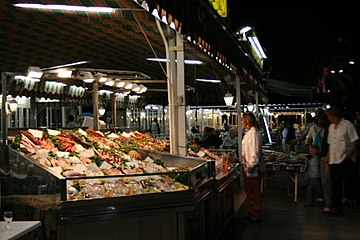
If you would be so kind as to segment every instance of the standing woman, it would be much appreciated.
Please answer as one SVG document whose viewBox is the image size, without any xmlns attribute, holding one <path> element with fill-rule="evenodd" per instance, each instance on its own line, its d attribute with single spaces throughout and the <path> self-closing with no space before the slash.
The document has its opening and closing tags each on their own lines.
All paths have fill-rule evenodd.
<svg viewBox="0 0 360 240">
<path fill-rule="evenodd" d="M 245 192 L 247 196 L 247 200 L 249 205 L 248 214 L 247 218 L 253 223 L 261 221 L 262 207 L 261 179 L 261 174 L 265 169 L 262 153 L 262 145 L 261 134 L 257 126 L 256 118 L 253 113 L 248 112 L 244 113 L 241 123 L 246 132 L 242 141 L 242 158 L 244 170 L 244 186 Z"/>
</svg>

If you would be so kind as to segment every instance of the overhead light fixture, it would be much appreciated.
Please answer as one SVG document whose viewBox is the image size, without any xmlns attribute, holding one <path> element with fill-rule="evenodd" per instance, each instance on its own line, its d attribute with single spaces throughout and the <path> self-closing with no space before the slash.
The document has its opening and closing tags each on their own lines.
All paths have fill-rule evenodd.
<svg viewBox="0 0 360 240">
<path fill-rule="evenodd" d="M 250 101 L 247 106 L 247 108 L 249 112 L 253 112 L 254 108 L 254 106 Z"/>
<path fill-rule="evenodd" d="M 98 72 L 94 74 L 94 77 L 99 79 L 99 83 L 103 83 L 107 81 L 108 79 L 106 74 L 104 73 Z"/>
<path fill-rule="evenodd" d="M 185 62 L 183 63 L 193 65 L 198 65 L 203 64 L 203 62 L 199 60 L 191 60 L 187 59 L 183 61 Z M 164 58 L 146 58 L 146 60 L 151 61 L 164 62 L 171 61 Z M 178 61 L 176 60 L 175 60 L 176 62 Z"/>
<path fill-rule="evenodd" d="M 199 65 L 203 64 L 203 62 L 199 60 L 184 60 L 185 65 L 186 64 Z"/>
<path fill-rule="evenodd" d="M 49 67 L 40 69 L 43 71 L 55 69 L 64 68 L 72 66 L 84 64 L 89 62 L 87 61 L 81 61 L 77 62 L 71 63 L 60 65 Z"/>
<path fill-rule="evenodd" d="M 32 78 L 39 78 L 37 79 L 41 78 L 42 74 L 43 76 L 43 73 L 39 67 L 31 66 L 28 69 L 28 73 L 27 77 Z"/>
<path fill-rule="evenodd" d="M 266 59 L 267 57 L 264 52 L 258 39 L 256 36 L 249 36 L 248 38 L 250 42 L 258 56 L 262 58 L 262 59 Z"/>
<path fill-rule="evenodd" d="M 86 72 L 80 71 L 78 74 L 78 76 L 84 81 L 82 82 L 88 83 L 92 83 L 94 80 L 94 78 L 91 72 Z"/>
<path fill-rule="evenodd" d="M 221 83 L 221 80 L 215 79 L 196 79 L 196 81 L 202 82 L 217 83 Z"/>
<path fill-rule="evenodd" d="M 164 58 L 146 58 L 146 60 L 151 61 L 165 62 L 168 60 Z"/>
<path fill-rule="evenodd" d="M 125 86 L 125 82 L 121 81 L 119 83 L 118 81 L 117 87 L 122 88 Z"/>
<path fill-rule="evenodd" d="M 143 93 L 147 91 L 147 87 L 145 87 L 145 86 L 141 84 L 139 85 L 140 89 L 138 92 L 139 93 Z"/>
<path fill-rule="evenodd" d="M 98 91 L 100 95 L 103 94 L 113 94 L 113 91 L 109 90 L 102 89 Z"/>
<path fill-rule="evenodd" d="M 18 104 L 16 100 L 14 98 L 12 99 L 9 101 L 8 100 L 8 105 L 10 112 L 10 113 L 15 112 L 16 112 Z"/>
<path fill-rule="evenodd" d="M 238 38 L 241 41 L 247 41 L 247 32 L 248 32 L 253 29 L 249 26 L 246 26 L 242 28 L 237 32 Z"/>
<path fill-rule="evenodd" d="M 99 79 L 99 83 L 103 83 L 107 81 L 107 78 L 105 77 L 100 77 Z"/>
<path fill-rule="evenodd" d="M 108 80 L 110 81 L 105 82 L 105 85 L 110 86 L 112 86 L 116 83 L 112 80 Z"/>
<path fill-rule="evenodd" d="M 22 8 L 35 9 L 55 10 L 67 10 L 74 11 L 91 12 L 106 13 L 110 13 L 114 11 L 114 9 L 109 7 L 101 7 L 89 6 L 91 7 L 83 6 L 65 5 L 45 4 L 17 3 L 18 4 L 14 4 L 14 6 Z"/>
<path fill-rule="evenodd" d="M 234 98 L 230 92 L 227 92 L 224 97 L 224 100 L 227 107 L 228 107 L 232 106 L 233 100 Z"/>
<path fill-rule="evenodd" d="M 239 32 L 241 34 L 243 34 L 251 30 L 253 28 L 249 26 L 244 26 L 246 27 L 241 28 Z"/>
<path fill-rule="evenodd" d="M 125 89 L 132 89 L 133 84 L 131 83 L 127 83 L 124 85 Z"/>
<path fill-rule="evenodd" d="M 140 91 L 140 86 L 136 84 L 133 84 L 132 89 L 132 91 L 136 92 Z"/>
<path fill-rule="evenodd" d="M 71 70 L 63 69 L 59 69 L 57 74 L 59 78 L 71 78 L 72 74 L 72 71 Z"/>
<path fill-rule="evenodd" d="M 106 110 L 103 106 L 104 105 L 100 104 L 98 110 L 100 116 L 103 116 L 104 115 Z"/>
</svg>

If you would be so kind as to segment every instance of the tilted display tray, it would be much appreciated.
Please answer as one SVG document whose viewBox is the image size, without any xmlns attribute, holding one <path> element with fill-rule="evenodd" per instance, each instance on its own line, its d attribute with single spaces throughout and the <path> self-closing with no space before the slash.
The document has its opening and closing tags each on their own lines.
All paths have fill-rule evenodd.
<svg viewBox="0 0 360 240">
<path fill-rule="evenodd" d="M 184 192 L 188 191 L 197 192 L 199 187 L 213 179 L 212 162 L 203 159 L 182 157 L 160 152 L 145 150 L 137 150 L 154 159 L 161 159 L 165 166 L 176 169 L 181 168 L 181 171 L 171 172 L 148 173 L 136 174 L 93 176 L 67 177 L 54 173 L 47 168 L 14 149 L 9 148 L 9 163 L 13 178 L 12 185 L 12 189 L 13 195 L 40 195 L 51 195 L 55 194 L 60 196 L 53 199 L 59 199 L 60 202 L 89 200 L 96 199 L 101 199 L 115 197 L 123 197 L 127 198 L 139 195 L 165 194 L 171 192 Z M 90 192 L 82 197 L 73 197 L 71 190 L 75 191 L 80 190 L 70 186 L 79 186 L 79 184 L 91 183 L 100 188 L 96 189 L 92 189 L 93 187 L 87 186 Z M 108 191 L 102 187 L 106 185 L 111 186 L 115 184 L 118 180 L 122 181 L 119 187 L 124 186 L 124 189 L 120 190 L 113 186 L 116 193 Z M 147 184 L 154 185 L 153 189 L 157 188 L 157 192 L 146 188 L 137 189 L 136 184 L 147 188 Z M 175 178 L 175 182 L 170 180 Z M 156 183 L 160 180 L 160 184 Z M 164 185 L 164 189 L 160 188 Z"/>
</svg>

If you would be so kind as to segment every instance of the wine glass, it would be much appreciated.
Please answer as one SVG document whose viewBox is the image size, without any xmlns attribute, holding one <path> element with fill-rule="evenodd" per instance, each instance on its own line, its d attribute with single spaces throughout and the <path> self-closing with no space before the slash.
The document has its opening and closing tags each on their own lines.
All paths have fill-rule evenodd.
<svg viewBox="0 0 360 240">
<path fill-rule="evenodd" d="M 4 214 L 4 219 L 6 223 L 6 228 L 9 229 L 10 229 L 12 220 L 13 218 L 13 212 L 11 211 L 5 211 Z"/>
</svg>

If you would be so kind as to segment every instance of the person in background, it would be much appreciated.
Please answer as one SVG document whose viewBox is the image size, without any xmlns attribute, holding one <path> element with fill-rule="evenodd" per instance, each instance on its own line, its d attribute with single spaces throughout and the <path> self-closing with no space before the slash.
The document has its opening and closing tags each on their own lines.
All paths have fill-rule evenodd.
<svg viewBox="0 0 360 240">
<path fill-rule="evenodd" d="M 151 133 L 154 135 L 160 134 L 160 126 L 158 122 L 157 118 L 154 118 L 151 125 Z"/>
<path fill-rule="evenodd" d="M 316 145 L 311 145 L 309 148 L 309 153 L 311 157 L 308 162 L 308 167 L 307 171 L 308 179 L 309 183 L 307 187 L 305 202 L 304 207 L 313 207 L 315 206 L 315 202 L 317 198 L 321 198 L 323 197 L 321 181 L 320 166 L 320 147 Z"/>
<path fill-rule="evenodd" d="M 282 122 L 282 128 L 281 132 L 282 140 L 282 148 L 283 152 L 287 153 L 288 151 L 287 145 L 286 143 L 286 139 L 288 131 L 288 128 L 286 122 Z"/>
<path fill-rule="evenodd" d="M 311 126 L 306 126 L 304 130 L 304 133 L 300 136 L 295 139 L 291 140 L 290 142 L 291 144 L 295 144 L 302 141 L 305 141 L 309 132 L 314 125 L 315 124 L 311 124 Z M 314 123 L 316 124 L 317 115 L 318 116 L 326 113 L 325 112 L 322 108 L 317 108 L 315 111 Z M 308 144 L 307 144 L 308 146 L 310 145 Z M 306 146 L 306 143 L 305 144 Z"/>
<path fill-rule="evenodd" d="M 237 146 L 237 141 L 238 131 L 237 127 L 232 127 L 226 135 L 224 136 L 223 141 L 221 145 L 222 148 L 226 148 L 235 147 Z"/>
<path fill-rule="evenodd" d="M 285 140 L 286 144 L 287 152 L 294 151 L 294 149 L 295 145 L 292 142 L 292 140 L 296 139 L 296 129 L 294 127 L 294 123 L 290 121 L 289 121 L 287 125 L 287 132 Z"/>
<path fill-rule="evenodd" d="M 80 126 L 76 123 L 74 115 L 69 115 L 68 118 L 68 125 L 67 123 L 66 127 L 72 127 L 74 128 Z"/>
<path fill-rule="evenodd" d="M 356 163 L 355 170 L 354 169 L 356 175 L 355 178 L 355 185 L 357 186 L 355 190 L 355 199 L 358 204 L 360 204 L 360 144 L 358 144 L 357 153 L 357 159 Z M 357 130 L 358 136 L 360 136 L 360 108 L 356 110 L 355 115 L 355 119 L 354 123 Z"/>
<path fill-rule="evenodd" d="M 222 140 L 219 135 L 220 135 L 220 132 L 215 130 L 214 128 L 209 128 L 208 133 L 208 135 L 205 141 L 204 142 L 204 147 L 207 148 L 212 149 L 216 149 L 220 148 L 220 146 L 222 142 Z"/>
<path fill-rule="evenodd" d="M 327 163 L 326 158 L 328 151 L 328 145 L 327 141 L 328 135 L 328 130 L 330 123 L 325 112 L 321 112 L 323 113 L 317 115 L 316 120 L 316 125 L 321 128 L 323 128 L 323 131 L 320 131 L 320 135 L 322 140 L 320 148 L 320 166 L 321 178 L 324 200 L 324 205 L 323 212 L 326 213 L 331 212 L 331 207 L 333 204 L 333 198 L 332 191 L 330 174 L 330 170 L 328 162 Z M 313 136 L 312 138 L 312 142 L 313 140 L 315 136 Z"/>
<path fill-rule="evenodd" d="M 194 125 L 191 129 L 191 133 L 199 133 L 199 129 L 197 128 L 198 124 L 196 127 Z"/>
<path fill-rule="evenodd" d="M 333 209 L 329 214 L 335 216 L 342 214 L 343 208 L 342 204 L 343 192 L 345 193 L 359 186 L 352 186 L 353 183 L 351 178 L 352 174 L 351 175 L 356 159 L 356 152 L 358 145 L 359 136 L 353 123 L 343 118 L 340 109 L 334 106 L 329 108 L 326 112 L 328 119 L 330 122 L 329 131 L 327 140 L 329 147 L 327 158 L 330 165 L 330 173 L 333 196 Z M 342 188 L 344 183 L 344 189 Z"/>
<path fill-rule="evenodd" d="M 265 166 L 262 154 L 262 138 L 259 129 L 255 126 L 257 126 L 256 118 L 254 114 L 250 112 L 245 112 L 241 121 L 242 126 L 246 131 L 242 141 L 242 159 L 244 171 L 244 189 L 247 197 L 246 199 L 249 205 L 248 211 L 248 215 L 246 218 L 250 220 L 250 222 L 255 223 L 261 221 L 262 211 L 262 203 L 261 182 L 262 174 L 265 170 Z"/>
</svg>

